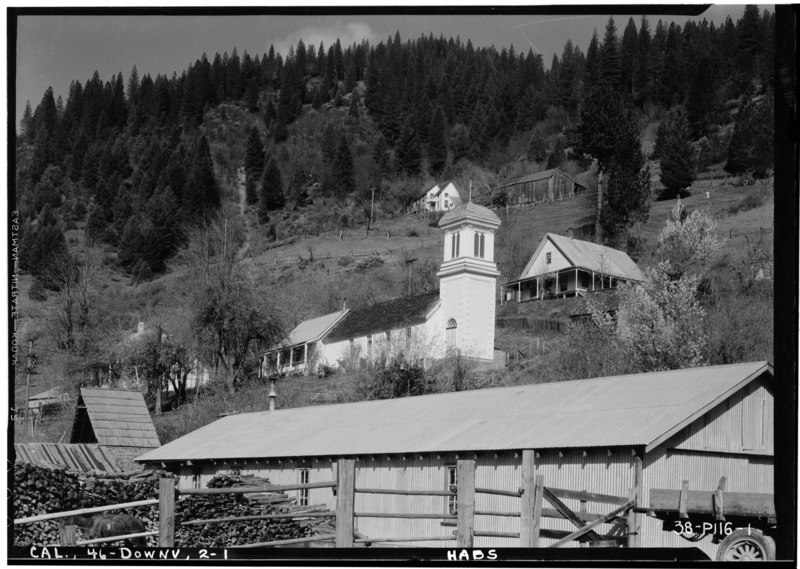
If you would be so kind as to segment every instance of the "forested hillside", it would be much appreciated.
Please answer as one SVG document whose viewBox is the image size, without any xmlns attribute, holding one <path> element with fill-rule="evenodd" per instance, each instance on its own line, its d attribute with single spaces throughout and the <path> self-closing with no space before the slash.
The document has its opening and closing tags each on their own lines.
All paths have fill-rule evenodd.
<svg viewBox="0 0 800 569">
<path fill-rule="evenodd" d="M 601 186 L 600 223 L 595 238 L 649 260 L 661 226 L 646 225 L 653 200 L 687 196 L 698 177 L 710 171 L 748 183 L 772 175 L 774 14 L 749 5 L 740 19 L 718 26 L 705 22 L 609 21 L 584 47 L 566 39 L 562 54 L 549 61 L 530 50 L 474 46 L 469 39 L 436 37 L 402 38 L 399 33 L 375 44 L 296 45 L 287 52 L 204 54 L 179 74 L 140 77 L 136 68 L 107 78 L 76 79 L 63 96 L 48 89 L 35 107 L 28 103 L 17 133 L 15 199 L 21 225 L 19 266 L 28 313 L 24 331 L 51 357 L 61 383 L 116 380 L 133 375 L 162 384 L 177 366 L 184 378 L 198 359 L 223 372 L 228 389 L 257 374 L 259 352 L 299 319 L 349 298 L 363 303 L 377 295 L 361 294 L 373 279 L 386 279 L 384 294 L 431 290 L 438 245 L 424 243 L 427 221 L 402 223 L 403 238 L 422 238 L 420 261 L 411 268 L 410 254 L 395 266 L 378 260 L 357 270 L 339 265 L 341 290 L 327 298 L 289 293 L 293 286 L 319 286 L 316 277 L 242 261 L 291 243 L 312 263 L 315 252 L 303 239 L 326 232 L 386 232 L 387 238 L 425 188 L 449 179 L 470 187 L 474 201 L 496 207 L 507 206 L 507 197 L 495 188 L 514 177 L 557 166 Z M 161 312 L 154 345 L 131 347 L 124 342 L 140 319 Z M 505 246 L 519 245 L 514 255 L 524 258 L 537 244 L 519 244 L 528 230 L 518 222 L 499 239 L 501 265 Z M 187 395 L 176 381 L 179 402 Z"/>
</svg>

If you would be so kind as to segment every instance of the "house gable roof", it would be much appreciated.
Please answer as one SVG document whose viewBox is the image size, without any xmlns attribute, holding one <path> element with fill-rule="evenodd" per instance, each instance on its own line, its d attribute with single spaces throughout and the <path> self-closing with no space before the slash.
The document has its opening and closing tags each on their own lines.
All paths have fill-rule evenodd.
<svg viewBox="0 0 800 569">
<path fill-rule="evenodd" d="M 771 379 L 774 370 L 766 361 L 649 373 L 458 392 L 375 401 L 309 407 L 236 415 L 219 420 L 136 459 L 142 462 L 182 460 L 328 456 L 529 449 L 643 446 L 649 451 L 762 375 Z M 252 437 L 251 433 L 270 433 L 269 437 Z"/>
<path fill-rule="evenodd" d="M 289 335 L 285 345 L 292 346 L 316 341 L 324 337 L 326 333 L 330 330 L 347 314 L 348 309 L 339 311 L 303 321 L 292 330 Z"/>
<path fill-rule="evenodd" d="M 424 323 L 432 310 L 439 302 L 439 290 L 433 292 L 414 296 L 409 296 L 376 304 L 363 308 L 350 310 L 331 330 L 325 339 L 329 342 L 364 336 L 375 333 L 390 331 Z"/>
<path fill-rule="evenodd" d="M 436 190 L 434 193 L 434 196 L 430 196 L 432 197 L 436 196 L 441 192 L 442 188 L 437 184 L 436 184 L 431 187 L 425 190 L 425 191 L 421 193 L 420 198 L 426 198 L 431 191 Z"/>
<path fill-rule="evenodd" d="M 637 281 L 644 281 L 644 275 L 634 261 L 624 252 L 610 247 L 555 234 L 549 232 L 542 240 L 521 274 L 519 280 L 523 280 L 539 256 L 547 240 L 551 241 L 567 259 L 571 266 L 583 268 L 606 275 Z"/>
<path fill-rule="evenodd" d="M 155 448 L 160 446 L 160 442 L 142 393 L 137 391 L 89 388 L 81 387 L 78 408 L 84 405 L 96 440 L 100 445 L 145 448 Z"/>
</svg>

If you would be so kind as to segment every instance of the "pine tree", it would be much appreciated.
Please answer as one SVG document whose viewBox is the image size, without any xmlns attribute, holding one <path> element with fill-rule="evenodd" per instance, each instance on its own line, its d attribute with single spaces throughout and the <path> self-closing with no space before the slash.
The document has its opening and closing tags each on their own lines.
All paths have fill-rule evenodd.
<svg viewBox="0 0 800 569">
<path fill-rule="evenodd" d="M 254 126 L 250 129 L 244 162 L 244 168 L 247 175 L 251 175 L 258 177 L 263 173 L 265 157 L 265 149 L 258 129 Z"/>
<path fill-rule="evenodd" d="M 430 129 L 428 148 L 428 159 L 430 170 L 433 175 L 440 175 L 446 166 L 448 149 L 447 140 L 447 129 L 445 121 L 444 113 L 441 107 L 437 107 Z"/>
<path fill-rule="evenodd" d="M 633 18 L 629 18 L 628 23 L 623 33 L 620 50 L 621 88 L 625 92 L 635 96 L 639 83 L 641 79 L 638 75 L 639 53 L 638 55 L 639 43 L 639 36 Z"/>
<path fill-rule="evenodd" d="M 252 78 L 247 81 L 243 97 L 243 102 L 248 110 L 252 113 L 257 113 L 259 109 L 258 104 L 258 90 L 255 78 Z"/>
<path fill-rule="evenodd" d="M 261 223 L 266 222 L 269 218 L 269 212 L 283 207 L 284 201 L 284 195 L 280 171 L 274 158 L 272 156 L 268 162 L 263 175 L 261 193 L 259 205 L 259 218 Z"/>
<path fill-rule="evenodd" d="M 33 120 L 33 115 L 29 99 L 26 103 L 24 113 L 20 123 L 20 136 L 27 137 L 30 131 Z"/>
<path fill-rule="evenodd" d="M 23 225 L 20 246 L 19 268 L 34 275 L 47 287 L 52 288 L 57 284 L 48 276 L 48 270 L 56 265 L 60 258 L 68 254 L 68 249 L 61 224 L 48 203 L 42 209 L 37 217 L 35 224 L 27 222 Z"/>
<path fill-rule="evenodd" d="M 558 168 L 566 159 L 566 144 L 565 137 L 561 136 L 558 136 L 555 142 L 553 151 L 549 154 L 546 167 L 548 169 Z"/>
<path fill-rule="evenodd" d="M 587 90 L 591 89 L 598 85 L 601 76 L 600 69 L 600 54 L 599 41 L 596 28 L 595 29 L 587 51 L 584 74 Z"/>
<path fill-rule="evenodd" d="M 663 141 L 660 148 L 661 182 L 666 188 L 661 195 L 662 199 L 672 199 L 676 197 L 684 197 L 689 194 L 688 188 L 696 177 L 696 165 L 692 145 L 690 144 L 686 111 L 681 107 L 677 107 L 669 114 L 663 134 Z"/>
<path fill-rule="evenodd" d="M 602 80 L 615 88 L 619 86 L 620 80 L 620 66 L 619 43 L 616 26 L 614 22 L 613 16 L 610 16 L 606 28 L 603 43 L 600 49 L 600 63 Z"/>
<path fill-rule="evenodd" d="M 766 177 L 774 165 L 773 134 L 773 112 L 772 101 L 769 96 L 765 97 L 760 107 L 757 107 L 750 96 L 744 98 L 737 114 L 736 121 L 728 152 L 728 159 L 724 170 L 734 174 L 750 173 L 758 178 Z"/>
<path fill-rule="evenodd" d="M 533 133 L 530 140 L 527 153 L 528 160 L 535 162 L 542 162 L 548 157 L 547 144 L 540 130 L 536 129 Z"/>
<path fill-rule="evenodd" d="M 265 109 L 264 118 L 264 123 L 267 129 L 271 129 L 273 125 L 273 121 L 277 118 L 277 111 L 272 99 L 271 97 L 267 102 Z"/>
<path fill-rule="evenodd" d="M 359 99 L 357 91 L 353 91 L 351 96 L 351 100 L 348 111 L 348 119 L 353 123 L 357 125 L 359 120 Z"/>
<path fill-rule="evenodd" d="M 606 239 L 611 242 L 624 236 L 629 226 L 637 221 L 645 221 L 649 210 L 649 174 L 641 148 L 637 123 L 632 104 L 608 85 L 592 91 L 581 114 L 581 124 L 579 128 L 581 151 L 597 159 L 600 171 L 607 175 L 600 190 L 602 194 L 601 225 Z"/>
<path fill-rule="evenodd" d="M 335 157 L 331 166 L 332 186 L 334 195 L 341 198 L 351 194 L 355 189 L 354 166 L 353 160 L 349 144 L 345 135 L 342 133 L 338 143 Z"/>
<path fill-rule="evenodd" d="M 201 136 L 195 144 L 192 152 L 193 156 L 188 160 L 189 168 L 185 185 L 183 190 L 184 204 L 188 211 L 190 217 L 206 217 L 214 210 L 218 208 L 220 204 L 219 194 L 214 174 L 214 169 L 209 147 L 205 136 Z"/>
<path fill-rule="evenodd" d="M 277 108 L 275 124 L 275 128 L 273 134 L 274 141 L 277 143 L 285 141 L 288 137 L 288 132 L 287 125 L 289 121 L 287 107 L 281 102 L 279 102 Z"/>
<path fill-rule="evenodd" d="M 419 174 L 421 170 L 421 164 L 422 158 L 420 146 L 415 130 L 411 123 L 411 119 L 409 116 L 404 126 L 399 139 L 396 150 L 396 169 L 408 175 L 413 176 Z"/>
</svg>

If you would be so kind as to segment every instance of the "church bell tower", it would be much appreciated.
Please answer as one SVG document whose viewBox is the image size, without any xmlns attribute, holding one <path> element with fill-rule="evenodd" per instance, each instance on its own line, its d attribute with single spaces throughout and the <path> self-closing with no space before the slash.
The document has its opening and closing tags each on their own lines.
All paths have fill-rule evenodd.
<svg viewBox="0 0 800 569">
<path fill-rule="evenodd" d="M 497 215 L 487 208 L 468 202 L 449 211 L 440 219 L 439 226 L 445 233 L 443 262 L 437 275 L 440 281 L 441 316 L 447 350 L 458 349 L 462 355 L 492 362 L 494 355 L 496 281 L 499 274 L 494 257 L 494 244 L 495 234 L 501 223 Z"/>
</svg>

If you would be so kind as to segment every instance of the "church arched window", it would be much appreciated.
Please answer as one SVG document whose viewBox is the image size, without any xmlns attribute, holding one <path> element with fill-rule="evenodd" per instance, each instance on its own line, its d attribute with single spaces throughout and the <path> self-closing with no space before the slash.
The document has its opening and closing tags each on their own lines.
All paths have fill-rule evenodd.
<svg viewBox="0 0 800 569">
<path fill-rule="evenodd" d="M 446 344 L 453 347 L 456 345 L 456 341 L 457 323 L 455 319 L 449 319 L 446 326 Z"/>
</svg>

